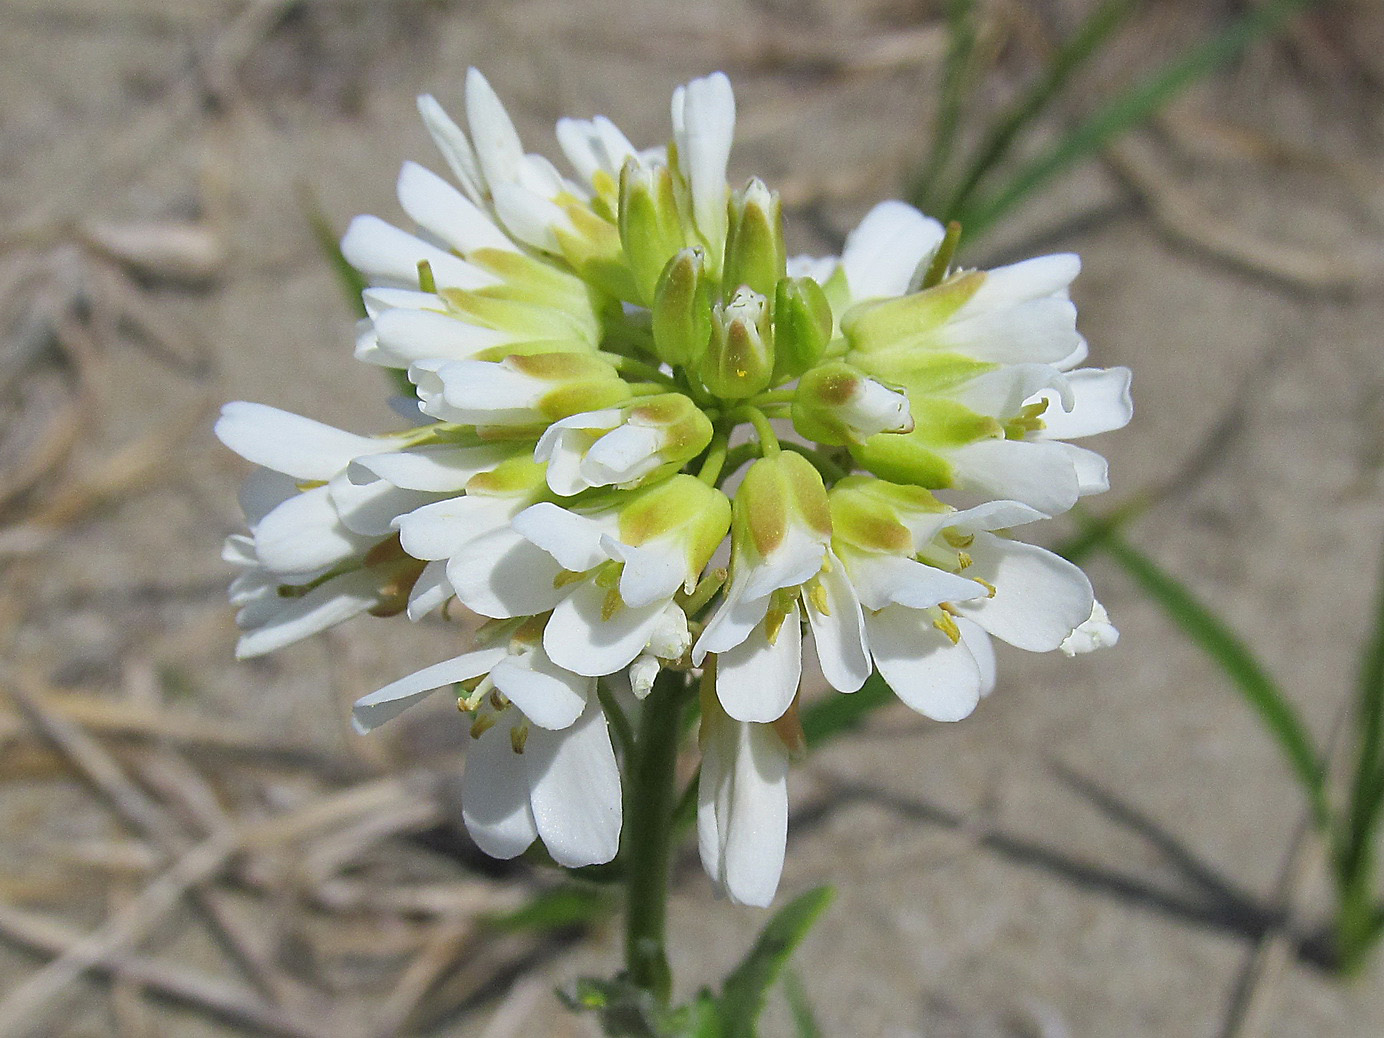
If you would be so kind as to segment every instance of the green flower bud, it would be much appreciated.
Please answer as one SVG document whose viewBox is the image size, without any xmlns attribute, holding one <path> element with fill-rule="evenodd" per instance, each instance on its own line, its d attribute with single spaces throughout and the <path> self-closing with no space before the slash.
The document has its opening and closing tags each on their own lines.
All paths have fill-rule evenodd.
<svg viewBox="0 0 1384 1038">
<path fill-rule="evenodd" d="M 625 256 L 640 294 L 639 301 L 647 305 L 655 298 L 655 291 L 668 260 L 686 244 L 685 231 L 678 207 L 672 171 L 665 164 L 646 165 L 631 157 L 621 169 L 618 225 Z"/>
<path fill-rule="evenodd" d="M 800 380 L 792 408 L 794 427 L 806 438 L 825 444 L 861 443 L 878 434 L 896 434 L 912 432 L 914 425 L 907 395 L 866 376 L 844 362 L 833 362 L 808 370 Z"/>
<path fill-rule="evenodd" d="M 832 528 L 829 502 L 820 474 L 805 458 L 793 452 L 785 451 L 758 460 L 749 469 L 735 495 L 732 533 L 735 558 L 751 565 L 775 555 L 783 548 L 791 548 L 790 531 L 807 532 L 810 538 L 829 538 Z"/>
<path fill-rule="evenodd" d="M 686 553 L 687 571 L 691 574 L 700 573 L 725 538 L 731 522 L 731 503 L 725 494 L 690 475 L 678 474 L 631 494 L 621 508 L 619 518 L 619 538 L 621 542 L 636 547 L 675 533 L 682 539 Z"/>
<path fill-rule="evenodd" d="M 944 512 L 947 507 L 926 490 L 916 486 L 900 485 L 863 475 L 850 475 L 838 482 L 829 493 L 834 541 L 866 551 L 911 555 L 914 551 L 914 539 L 903 517 L 921 512 Z"/>
<path fill-rule="evenodd" d="M 531 355 L 513 355 L 505 359 L 502 364 L 535 384 L 534 408 L 549 422 L 588 410 L 612 406 L 629 398 L 632 392 L 613 366 L 599 357 L 578 353 L 551 353 Z"/>
<path fill-rule="evenodd" d="M 773 343 L 766 298 L 750 289 L 740 289 L 728 304 L 717 304 L 712 310 L 710 342 L 699 366 L 700 380 L 713 395 L 726 399 L 743 399 L 758 393 L 769 385 L 773 370 Z"/>
<path fill-rule="evenodd" d="M 974 271 L 955 276 L 932 288 L 901 297 L 865 302 L 853 307 L 841 317 L 841 328 L 853 350 L 865 353 L 885 353 L 901 355 L 937 347 L 936 333 L 980 288 L 987 276 L 984 271 Z"/>
<path fill-rule="evenodd" d="M 728 205 L 728 226 L 722 282 L 728 290 L 745 286 L 768 297 L 785 272 L 786 252 L 783 236 L 782 206 L 778 193 L 771 191 L 759 178 L 754 178 L 742 189 L 733 194 Z"/>
<path fill-rule="evenodd" d="M 667 264 L 659 277 L 652 308 L 652 327 L 655 351 L 661 360 L 673 366 L 685 366 L 698 360 L 705 353 L 711 334 L 711 302 L 712 280 L 706 269 L 706 254 L 700 247 L 681 249 Z"/>
<path fill-rule="evenodd" d="M 831 338 L 833 323 L 832 311 L 823 289 L 810 277 L 780 279 L 775 288 L 774 327 L 775 369 L 772 383 L 777 384 L 802 374 L 820 361 Z"/>
</svg>

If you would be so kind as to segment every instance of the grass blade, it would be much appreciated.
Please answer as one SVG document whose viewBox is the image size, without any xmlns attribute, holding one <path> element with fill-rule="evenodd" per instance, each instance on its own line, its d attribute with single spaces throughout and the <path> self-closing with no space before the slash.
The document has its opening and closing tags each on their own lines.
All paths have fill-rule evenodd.
<svg viewBox="0 0 1384 1038">
<path fill-rule="evenodd" d="M 1317 827 L 1327 832 L 1330 820 L 1323 764 L 1302 719 L 1239 636 L 1225 622 L 1198 601 L 1180 582 L 1120 537 L 1112 526 L 1107 526 L 1097 546 L 1122 567 L 1150 598 L 1204 651 L 1215 661 L 1263 722 L 1280 747 L 1309 800 Z"/>
<path fill-rule="evenodd" d="M 806 989 L 798 973 L 789 969 L 784 976 L 784 989 L 797 1038 L 822 1038 L 823 1033 L 807 995 Z"/>
<path fill-rule="evenodd" d="M 1288 18 L 1318 0 L 1272 0 L 1255 6 L 1224 29 L 1191 48 L 1084 120 L 1045 153 L 1019 170 L 1006 186 L 988 200 L 951 216 L 961 221 L 972 238 L 984 232 L 1004 213 L 1060 173 L 1093 154 L 1118 137 L 1148 119 L 1188 86 L 1228 63 L 1255 40 L 1276 30 Z"/>
<path fill-rule="evenodd" d="M 615 900 L 606 892 L 574 884 L 561 884 L 534 895 L 528 902 L 510 911 L 487 915 L 482 918 L 483 924 L 490 929 L 503 932 L 551 931 L 589 924 L 608 917 L 614 909 Z"/>
<path fill-rule="evenodd" d="M 822 886 L 800 895 L 777 912 L 764 928 L 754 946 L 726 980 L 719 1002 L 726 1038 L 754 1038 L 758 1017 L 763 1009 L 767 993 L 777 979 L 793 952 L 834 897 L 833 888 Z"/>
<path fill-rule="evenodd" d="M 912 202 L 926 211 L 934 193 L 937 181 L 954 151 L 963 103 L 967 89 L 968 74 L 977 40 L 974 0 L 947 0 L 947 19 L 949 45 L 944 64 L 938 114 L 934 128 L 932 147 L 928 159 L 909 192 Z"/>
<path fill-rule="evenodd" d="M 999 117 L 979 147 L 970 165 L 961 177 L 947 205 L 936 216 L 944 221 L 954 217 L 988 173 L 1005 158 L 1022 131 L 1031 124 L 1085 63 L 1111 36 L 1135 9 L 1141 0 L 1105 0 L 1090 15 L 1071 38 L 1063 43 L 1031 89 L 1003 115 Z"/>
<path fill-rule="evenodd" d="M 810 747 L 860 726 L 871 712 L 894 701 L 894 693 L 878 673 L 874 673 L 858 691 L 850 694 L 833 694 L 802 709 L 801 719 L 806 740 Z"/>
</svg>

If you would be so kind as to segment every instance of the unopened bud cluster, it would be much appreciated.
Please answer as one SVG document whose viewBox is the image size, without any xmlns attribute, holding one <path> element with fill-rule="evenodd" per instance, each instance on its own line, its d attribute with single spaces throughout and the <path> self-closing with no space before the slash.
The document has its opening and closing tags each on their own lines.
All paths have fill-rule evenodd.
<svg viewBox="0 0 1384 1038">
<path fill-rule="evenodd" d="M 1078 261 L 1055 255 L 988 271 L 953 269 L 954 234 L 900 201 L 873 208 L 836 258 L 787 257 L 782 200 L 764 181 L 726 182 L 736 105 L 724 75 L 695 80 L 674 93 L 670 143 L 639 150 L 606 118 L 561 120 L 557 131 L 570 171 L 527 152 L 489 84 L 473 69 L 465 88 L 465 131 L 430 97 L 419 108 L 452 179 L 406 164 L 397 190 L 417 234 L 365 216 L 352 223 L 341 249 L 369 282 L 355 350 L 359 360 L 407 372 L 414 425 L 392 436 L 359 436 L 257 404 L 228 404 L 217 429 L 225 444 L 259 466 L 242 496 L 250 530 L 228 540 L 244 657 L 271 651 L 361 613 L 447 616 L 458 605 L 483 619 L 475 645 L 361 699 L 354 718 L 365 732 L 439 689 L 453 689 L 472 737 L 462 803 L 469 831 L 487 853 L 509 858 L 539 839 L 563 866 L 609 861 L 620 845 L 621 769 L 608 718 L 658 690 L 661 673 L 701 680 L 699 831 L 702 859 L 715 884 L 735 900 L 764 905 L 774 896 L 782 860 L 788 759 L 804 745 L 797 709 L 805 640 L 832 689 L 851 693 L 876 672 L 912 707 L 940 721 L 964 718 L 995 682 L 993 637 L 1030 651 L 1091 651 L 1117 638 L 1083 574 L 1071 564 L 1016 537 L 1014 531 L 1107 487 L 1104 459 L 1067 441 L 1123 426 L 1130 418 L 1127 370 L 1088 368 L 1068 292 Z"/>
</svg>

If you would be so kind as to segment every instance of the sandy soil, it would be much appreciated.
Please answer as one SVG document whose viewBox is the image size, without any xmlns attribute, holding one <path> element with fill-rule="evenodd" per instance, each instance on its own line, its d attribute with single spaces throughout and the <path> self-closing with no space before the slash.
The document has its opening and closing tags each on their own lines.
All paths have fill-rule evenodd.
<svg viewBox="0 0 1384 1038">
<path fill-rule="evenodd" d="M 456 107 L 467 64 L 487 72 L 534 150 L 552 152 L 556 116 L 606 112 L 638 142 L 662 139 L 671 87 L 714 67 L 732 73 L 743 119 L 731 171 L 783 185 L 799 248 L 823 252 L 873 200 L 893 194 L 923 150 L 944 42 L 938 20 L 894 0 L 817 3 L 368 3 L 345 0 L 250 5 L 212 0 L 0 0 L 0 252 L 10 337 L 38 302 L 75 317 L 92 341 L 79 369 L 5 346 L 8 407 L 75 415 L 75 454 L 5 513 L 11 524 L 50 506 L 59 480 L 117 479 L 119 493 L 6 560 L 7 675 L 118 698 L 138 694 L 273 737 L 290 734 L 363 768 L 454 764 L 458 740 L 440 712 L 366 746 L 344 731 L 345 706 L 357 695 L 449 650 L 456 628 L 361 622 L 254 664 L 236 664 L 219 541 L 240 524 L 234 493 L 244 467 L 211 439 L 208 406 L 252 399 L 365 431 L 390 427 L 379 374 L 350 359 L 352 317 L 308 230 L 303 189 L 338 227 L 358 211 L 398 217 L 391 184 L 402 159 L 436 162 L 412 104 L 423 90 Z M 1005 652 L 999 689 L 968 722 L 946 727 L 891 708 L 797 769 L 785 895 L 830 881 L 839 898 L 797 963 L 829 1036 L 1211 1036 L 1219 1033 L 1244 962 L 1265 934 L 1303 804 L 1276 751 L 1225 681 L 1110 564 L 1089 569 L 1123 636 L 1117 651 L 1075 661 Z M 1131 190 L 1129 156 L 1069 176 L 967 256 L 976 264 L 1049 250 L 1080 251 L 1085 269 L 1075 291 L 1096 362 L 1135 368 L 1136 421 L 1105 440 L 1118 501 L 1151 488 L 1162 494 L 1132 535 L 1248 636 L 1324 740 L 1350 688 L 1380 554 L 1384 402 L 1379 329 L 1384 326 L 1384 191 L 1379 12 L 1362 1 L 1320 16 L 1182 99 L 1133 156 L 1145 191 Z M 0 789 L 0 898 L 89 928 L 139 886 L 130 875 L 58 865 L 57 847 L 121 832 L 77 779 L 22 756 L 27 737 L 5 735 L 8 772 Z M 1380 970 L 1343 985 L 1314 966 L 1310 945 L 1270 978 L 1262 1035 L 1337 1038 L 1384 1033 Z M 614 965 L 619 934 L 604 929 L 546 956 L 511 992 L 440 1024 L 446 1035 L 585 1034 L 545 996 L 550 985 Z M 674 897 L 675 964 L 690 986 L 714 980 L 744 947 L 763 916 L 718 903 L 689 861 Z M 134 277 L 81 242 L 96 221 L 192 221 L 219 251 L 198 278 Z M 97 984 L 66 987 L 45 1034 L 244 1034 L 189 1010 L 122 1002 Z M 334 1003 L 364 1005 L 384 956 L 396 972 L 416 948 L 417 931 L 401 924 L 377 933 L 335 930 Z M 1178 4 L 1149 17 L 1088 81 L 1087 102 L 1198 35 L 1200 4 Z M 984 102 L 1000 103 L 1032 63 L 1022 17 L 1011 19 Z M 178 916 L 142 947 L 225 972 L 224 959 Z M 149 463 L 137 487 L 120 483 L 116 453 L 135 444 Z M 3 946 L 0 976 L 15 985 L 35 973 L 36 959 Z M 1294 891 L 1310 929 L 1326 906 L 1319 882 Z M 275 907 L 247 897 L 237 910 L 266 927 Z M 220 779 L 223 802 L 244 806 L 245 777 Z M 160 349 L 134 326 L 143 317 L 170 328 Z M 1039 13 L 1067 27 L 1082 4 Z M 1 431 L 14 445 L 30 427 L 14 418 Z M 789 1033 L 779 1004 L 765 1033 Z"/>
</svg>

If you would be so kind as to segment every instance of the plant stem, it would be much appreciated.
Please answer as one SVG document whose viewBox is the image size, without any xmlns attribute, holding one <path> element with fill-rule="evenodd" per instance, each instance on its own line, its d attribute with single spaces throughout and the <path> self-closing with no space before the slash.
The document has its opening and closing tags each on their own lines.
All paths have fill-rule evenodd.
<svg viewBox="0 0 1384 1038">
<path fill-rule="evenodd" d="M 668 1005 L 672 984 L 665 943 L 668 882 L 675 790 L 675 769 L 682 707 L 687 687 L 686 676 L 680 671 L 662 670 L 643 705 L 637 744 L 637 755 L 629 792 L 625 830 L 628 859 L 626 939 L 626 963 L 629 982 L 650 995 L 661 1009 Z"/>
</svg>

